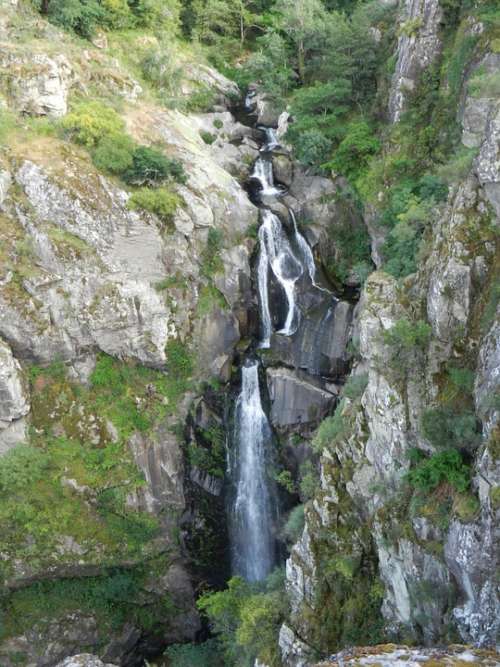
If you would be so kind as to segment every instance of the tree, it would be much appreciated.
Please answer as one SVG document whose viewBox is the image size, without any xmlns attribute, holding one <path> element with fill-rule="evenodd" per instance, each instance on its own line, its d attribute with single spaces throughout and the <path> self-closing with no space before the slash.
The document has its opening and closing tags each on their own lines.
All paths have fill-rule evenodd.
<svg viewBox="0 0 500 667">
<path fill-rule="evenodd" d="M 280 16 L 279 26 L 291 40 L 296 50 L 297 67 L 300 81 L 305 83 L 306 67 L 306 56 L 309 50 L 308 44 L 317 40 L 319 34 L 323 33 L 329 17 L 323 5 L 320 0 L 278 0 L 275 8 Z"/>
</svg>

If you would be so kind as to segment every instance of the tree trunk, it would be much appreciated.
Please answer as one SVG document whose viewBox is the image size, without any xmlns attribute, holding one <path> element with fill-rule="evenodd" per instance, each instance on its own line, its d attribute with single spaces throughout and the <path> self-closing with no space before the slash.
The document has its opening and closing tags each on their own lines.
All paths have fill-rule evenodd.
<svg viewBox="0 0 500 667">
<path fill-rule="evenodd" d="M 49 4 L 50 0 L 42 0 L 41 5 L 41 13 L 47 16 L 49 8 Z"/>
</svg>

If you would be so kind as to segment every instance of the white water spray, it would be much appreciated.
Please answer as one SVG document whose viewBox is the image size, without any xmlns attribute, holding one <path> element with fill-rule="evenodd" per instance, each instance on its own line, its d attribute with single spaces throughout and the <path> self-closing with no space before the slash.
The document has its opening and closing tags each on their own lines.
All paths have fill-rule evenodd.
<svg viewBox="0 0 500 667">
<path fill-rule="evenodd" d="M 274 185 L 273 168 L 271 160 L 267 160 L 261 157 L 259 157 L 256 161 L 250 178 L 257 180 L 261 185 L 261 190 L 259 194 L 264 195 L 273 196 L 281 194 L 281 190 Z"/>
<path fill-rule="evenodd" d="M 271 482 L 267 474 L 266 465 L 270 460 L 271 429 L 261 403 L 257 361 L 245 363 L 242 369 L 242 388 L 236 404 L 235 423 L 235 462 L 233 469 L 235 473 L 236 497 L 232 510 L 230 521 L 233 572 L 242 576 L 249 581 L 261 581 L 271 572 L 274 563 L 273 512 L 270 487 Z"/>
<path fill-rule="evenodd" d="M 294 254 L 279 218 L 269 210 L 265 209 L 262 214 L 263 220 L 259 230 L 260 252 L 257 270 L 260 311 L 262 327 L 262 339 L 259 347 L 269 348 L 272 331 L 272 322 L 269 304 L 269 270 L 271 270 L 276 279 L 283 289 L 287 300 L 287 315 L 283 326 L 278 333 L 289 336 L 295 332 L 298 319 L 298 310 L 296 305 L 295 284 L 303 272 L 303 267 Z"/>
</svg>

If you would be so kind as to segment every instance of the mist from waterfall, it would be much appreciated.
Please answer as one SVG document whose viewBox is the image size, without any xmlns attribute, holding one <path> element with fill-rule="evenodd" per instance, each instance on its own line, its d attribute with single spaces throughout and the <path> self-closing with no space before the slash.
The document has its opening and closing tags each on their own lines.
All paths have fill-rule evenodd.
<svg viewBox="0 0 500 667">
<path fill-rule="evenodd" d="M 274 512 L 271 489 L 272 481 L 268 474 L 267 469 L 271 459 L 272 432 L 261 402 L 257 361 L 247 361 L 241 370 L 242 381 L 241 390 L 235 407 L 235 427 L 230 476 L 236 488 L 235 500 L 231 508 L 230 519 L 231 553 L 233 573 L 243 576 L 247 581 L 262 581 L 273 569 L 275 558 L 275 541 L 273 535 L 273 520 Z"/>
</svg>

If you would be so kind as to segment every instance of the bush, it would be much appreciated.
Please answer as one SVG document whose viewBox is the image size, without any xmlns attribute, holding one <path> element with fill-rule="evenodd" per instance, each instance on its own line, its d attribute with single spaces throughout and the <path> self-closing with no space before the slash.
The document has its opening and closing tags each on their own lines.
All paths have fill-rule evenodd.
<svg viewBox="0 0 500 667">
<path fill-rule="evenodd" d="M 133 161 L 133 155 L 135 147 L 133 141 L 128 135 L 120 133 L 115 133 L 104 137 L 99 143 L 92 156 L 93 162 L 96 167 L 102 171 L 117 175 L 122 174 L 132 167 Z"/>
<path fill-rule="evenodd" d="M 428 344 L 431 336 L 431 326 L 421 319 L 414 323 L 406 318 L 401 318 L 389 329 L 382 332 L 382 340 L 390 349 L 391 355 L 390 364 L 391 370 L 398 375 L 405 376 L 414 366 L 416 355 L 421 354 Z"/>
<path fill-rule="evenodd" d="M 447 482 L 458 491 L 463 492 L 467 491 L 470 483 L 470 468 L 464 462 L 459 452 L 455 450 L 449 450 L 432 455 L 431 457 L 424 460 L 408 472 L 406 477 L 410 485 L 423 492 L 430 492 L 443 482 Z"/>
<path fill-rule="evenodd" d="M 156 215 L 158 218 L 166 223 L 171 223 L 177 209 L 182 203 L 181 197 L 176 193 L 163 188 L 154 189 L 142 188 L 132 194 L 128 201 L 128 207 L 134 210 L 139 209 L 143 209 Z"/>
<path fill-rule="evenodd" d="M 230 666 L 253 665 L 257 657 L 272 667 L 277 667 L 280 663 L 277 641 L 279 628 L 285 616 L 285 597 L 283 593 L 283 577 L 279 571 L 271 574 L 265 582 L 260 584 L 249 584 L 240 577 L 234 577 L 230 579 L 226 590 L 213 593 L 206 593 L 199 598 L 197 604 L 198 608 L 208 616 L 212 630 L 217 634 L 225 659 L 224 664 Z"/>
<path fill-rule="evenodd" d="M 289 543 L 293 544 L 300 538 L 305 524 L 304 505 L 299 505 L 294 508 L 291 511 L 284 526 L 283 531 L 285 538 Z"/>
<path fill-rule="evenodd" d="M 167 365 L 169 373 L 178 379 L 184 379 L 190 376 L 193 371 L 193 361 L 185 345 L 179 341 L 174 340 L 167 343 L 166 347 Z"/>
<path fill-rule="evenodd" d="M 220 256 L 220 252 L 223 246 L 223 237 L 221 231 L 213 228 L 210 228 L 208 232 L 207 244 L 202 255 L 201 274 L 207 278 L 211 277 L 215 274 L 223 270 L 223 265 Z"/>
<path fill-rule="evenodd" d="M 141 64 L 141 68 L 145 79 L 154 84 L 157 89 L 168 91 L 172 91 L 177 87 L 182 74 L 182 70 L 178 65 L 178 56 L 173 47 L 162 45 L 162 47 L 149 50 L 142 59 Z"/>
<path fill-rule="evenodd" d="M 89 148 L 95 147 L 101 140 L 110 135 L 115 136 L 121 134 L 124 128 L 124 122 L 113 108 L 108 107 L 97 101 L 93 101 L 80 104 L 61 121 L 62 127 L 71 133 L 73 139 L 77 142 Z"/>
<path fill-rule="evenodd" d="M 347 429 L 347 424 L 345 419 L 342 414 L 346 402 L 342 399 L 337 406 L 334 415 L 326 418 L 320 425 L 316 434 L 313 439 L 312 443 L 314 450 L 320 453 L 326 447 L 332 445 L 338 440 L 342 438 L 345 434 Z"/>
<path fill-rule="evenodd" d="M 380 142 L 373 134 L 368 124 L 364 121 L 358 121 L 349 125 L 346 135 L 335 151 L 333 159 L 323 167 L 331 168 L 337 172 L 346 176 L 351 179 L 355 179 L 359 176 L 361 171 L 366 167 L 371 156 L 379 151 L 380 147 Z"/>
<path fill-rule="evenodd" d="M 209 132 L 205 131 L 200 131 L 200 135 L 202 139 L 206 144 L 210 145 L 214 143 L 216 139 L 215 135 Z"/>
<path fill-rule="evenodd" d="M 435 447 L 448 449 L 455 448 L 471 448 L 478 444 L 480 436 L 478 429 L 478 422 L 475 416 L 472 412 L 457 413 L 450 408 L 443 407 L 439 407 L 425 410 L 421 418 L 421 425 L 422 433 L 427 440 Z"/>
<path fill-rule="evenodd" d="M 74 31 L 83 37 L 90 38 L 95 31 L 96 27 L 104 22 L 106 17 L 106 8 L 96 0 L 51 0 L 48 4 L 48 17 L 51 22 L 65 29 Z"/>
<path fill-rule="evenodd" d="M 140 146 L 134 150 L 132 165 L 123 175 L 124 180 L 128 183 L 135 185 L 158 185 L 170 179 L 180 183 L 184 183 L 188 180 L 181 162 L 175 159 L 168 158 L 159 151 L 155 149 L 144 146 Z"/>
<path fill-rule="evenodd" d="M 364 392 L 367 386 L 368 382 L 368 374 L 364 373 L 359 375 L 351 375 L 344 386 L 343 391 L 343 395 L 352 400 L 355 400 L 361 396 Z"/>
<path fill-rule="evenodd" d="M 316 466 L 310 461 L 305 461 L 300 467 L 300 483 L 299 485 L 301 498 L 304 502 L 312 498 L 319 484 L 319 478 Z"/>
</svg>

